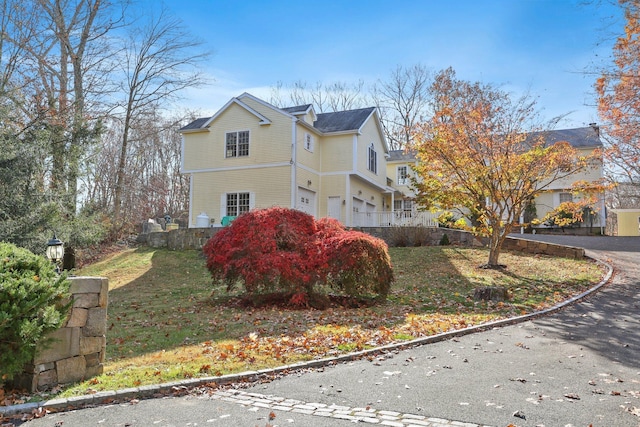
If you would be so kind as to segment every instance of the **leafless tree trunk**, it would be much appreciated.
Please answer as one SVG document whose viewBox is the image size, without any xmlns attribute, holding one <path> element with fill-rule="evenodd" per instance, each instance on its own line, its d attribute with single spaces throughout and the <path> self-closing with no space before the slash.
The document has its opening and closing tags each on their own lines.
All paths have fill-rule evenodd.
<svg viewBox="0 0 640 427">
<path fill-rule="evenodd" d="M 403 149 L 409 145 L 412 139 L 412 131 L 416 124 L 426 117 L 429 100 L 429 86 L 432 79 L 432 75 L 427 68 L 421 65 L 414 65 L 410 67 L 404 67 L 399 65 L 391 73 L 388 80 L 378 80 L 372 90 L 372 96 L 381 113 L 385 135 L 392 150 L 398 150 Z"/>
<path fill-rule="evenodd" d="M 21 51 L 21 59 L 13 71 L 13 83 L 19 85 L 24 96 L 23 113 L 49 132 L 50 154 L 52 161 L 49 183 L 58 198 L 64 199 L 69 215 L 75 214 L 78 194 L 78 183 L 80 163 L 87 145 L 97 137 L 96 113 L 88 108 L 94 97 L 101 95 L 104 85 L 97 86 L 95 82 L 109 72 L 104 66 L 112 56 L 104 50 L 109 47 L 103 37 L 117 25 L 116 14 L 113 7 L 116 3 L 108 0 L 35 0 L 28 2 L 5 0 L 1 3 L 5 12 L 3 18 L 12 27 L 3 36 L 4 41 Z"/>
<path fill-rule="evenodd" d="M 181 21 L 168 15 L 164 9 L 157 18 L 152 18 L 144 28 L 132 32 L 128 41 L 126 51 L 122 60 L 124 77 L 122 87 L 122 91 L 125 97 L 117 110 L 123 125 L 121 145 L 119 152 L 114 198 L 114 218 L 116 227 L 120 227 L 123 211 L 124 190 L 127 184 L 127 174 L 129 145 L 137 139 L 146 134 L 145 130 L 138 127 L 146 124 L 144 117 L 155 112 L 163 105 L 177 98 L 182 90 L 191 87 L 197 87 L 206 83 L 204 76 L 197 70 L 197 66 L 209 56 L 202 48 L 203 43 L 194 39 L 182 29 L 186 26 Z"/>
<path fill-rule="evenodd" d="M 176 129 L 194 119 L 196 115 L 188 114 L 188 118 L 182 117 L 162 117 L 157 110 L 140 119 L 142 121 L 134 126 L 128 147 L 125 172 L 122 181 L 127 190 L 122 197 L 121 222 L 129 227 L 123 231 L 131 231 L 132 226 L 141 220 L 160 217 L 168 213 L 173 218 L 182 218 L 188 213 L 189 193 L 189 177 L 180 172 L 181 156 L 181 138 Z M 121 148 L 123 128 L 121 121 L 112 119 L 106 122 L 102 145 L 92 158 L 86 182 L 87 192 L 90 203 L 95 209 L 107 211 L 113 206 L 116 179 L 118 171 L 113 159 L 119 156 Z"/>
</svg>

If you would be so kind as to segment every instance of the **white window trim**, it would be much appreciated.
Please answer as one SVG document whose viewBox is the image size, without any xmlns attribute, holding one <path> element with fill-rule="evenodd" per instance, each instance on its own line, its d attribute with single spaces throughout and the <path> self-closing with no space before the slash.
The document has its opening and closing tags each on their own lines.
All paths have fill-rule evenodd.
<svg viewBox="0 0 640 427">
<path fill-rule="evenodd" d="M 396 181 L 398 185 L 408 185 L 409 181 L 409 170 L 407 165 L 402 165 L 404 166 L 397 166 L 396 173 Z M 405 177 L 401 178 L 400 170 L 401 168 L 405 169 Z"/>
<path fill-rule="evenodd" d="M 375 146 L 373 142 L 368 146 L 367 155 L 367 170 L 377 175 L 378 173 L 378 166 L 377 151 L 375 150 Z M 373 170 L 371 167 L 373 164 Z"/>
<path fill-rule="evenodd" d="M 310 152 L 314 152 L 315 139 L 313 135 L 311 133 L 305 132 L 304 134 L 304 138 L 303 145 L 305 149 L 306 150 Z M 308 139 L 310 139 L 309 144 L 307 144 Z"/>
<path fill-rule="evenodd" d="M 574 198 L 572 193 L 570 192 L 560 192 L 558 195 L 558 199 L 559 205 L 565 202 L 573 202 Z M 567 196 L 568 194 L 568 200 L 562 200 L 563 198 L 567 198 L 566 194 Z"/>
<path fill-rule="evenodd" d="M 227 217 L 227 195 L 232 194 L 249 194 L 249 211 L 255 209 L 255 193 L 248 191 L 230 191 L 221 194 L 220 214 L 220 218 Z"/>
<path fill-rule="evenodd" d="M 247 157 L 249 157 L 251 150 L 251 131 L 248 129 L 241 130 L 231 131 L 226 131 L 224 135 L 224 142 L 223 146 L 224 152 L 224 158 L 233 159 Z M 239 150 L 238 148 L 239 140 L 239 133 L 243 132 L 248 132 L 248 139 L 249 143 L 248 154 L 245 156 L 240 156 L 237 154 Z M 228 156 L 227 147 L 227 134 L 236 134 L 237 139 L 236 140 L 236 156 Z"/>
</svg>

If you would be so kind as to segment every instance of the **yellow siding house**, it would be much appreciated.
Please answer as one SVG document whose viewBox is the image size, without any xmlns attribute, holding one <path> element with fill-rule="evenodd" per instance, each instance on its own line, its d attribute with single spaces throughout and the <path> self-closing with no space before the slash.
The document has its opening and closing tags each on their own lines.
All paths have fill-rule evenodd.
<svg viewBox="0 0 640 427">
<path fill-rule="evenodd" d="M 221 226 L 236 216 L 255 208 L 282 206 L 302 210 L 319 218 L 327 216 L 337 218 L 348 226 L 373 225 L 375 213 L 391 209 L 392 205 L 388 200 L 395 190 L 388 185 L 386 161 L 389 151 L 383 134 L 378 111 L 374 107 L 338 112 L 316 114 L 312 105 L 278 108 L 249 94 L 245 93 L 232 99 L 211 117 L 197 119 L 180 129 L 183 138 L 182 155 L 182 172 L 191 176 L 189 227 Z"/>
<path fill-rule="evenodd" d="M 571 184 L 578 181 L 594 182 L 603 179 L 603 165 L 601 159 L 588 169 L 565 179 L 554 183 L 548 187 L 548 191 L 537 197 L 535 201 L 536 217 L 541 218 L 564 202 L 576 201 L 581 197 L 571 192 Z M 595 124 L 586 127 L 548 131 L 544 136 L 547 144 L 551 145 L 560 141 L 566 141 L 577 150 L 580 156 L 590 155 L 597 149 L 602 149 L 599 127 Z M 592 208 L 594 214 L 588 217 L 583 218 L 583 223 L 578 225 L 582 228 L 601 228 L 603 231 L 606 224 L 605 194 L 601 192 L 596 203 Z M 545 228 L 542 224 L 539 228 Z"/>
<path fill-rule="evenodd" d="M 180 129 L 182 136 L 182 172 L 190 175 L 190 198 L 189 227 L 223 226 L 237 216 L 252 209 L 278 206 L 298 209 L 317 217 L 334 217 L 348 226 L 437 225 L 437 213 L 421 212 L 415 205 L 410 179 L 416 159 L 412 154 L 401 151 L 390 151 L 384 136 L 378 110 L 374 107 L 327 113 L 316 113 L 310 104 L 280 109 L 246 92 L 228 101 L 214 116 L 197 119 Z M 571 182 L 581 179 L 594 180 L 602 178 L 602 165 L 598 165 L 567 183 L 559 183 L 536 200 L 538 218 L 573 196 L 569 190 Z M 549 143 L 564 140 L 586 153 L 602 146 L 596 125 L 584 128 L 553 131 L 545 135 Z M 604 226 L 604 205 L 593 208 L 599 213 L 588 225 L 596 227 Z"/>
</svg>

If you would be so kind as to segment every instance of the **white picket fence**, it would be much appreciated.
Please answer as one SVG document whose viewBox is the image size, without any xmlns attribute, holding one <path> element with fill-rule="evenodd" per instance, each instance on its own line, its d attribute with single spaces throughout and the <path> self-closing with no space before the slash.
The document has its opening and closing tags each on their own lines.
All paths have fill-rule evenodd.
<svg viewBox="0 0 640 427">
<path fill-rule="evenodd" d="M 436 213 L 419 211 L 397 211 L 393 212 L 387 211 L 380 211 L 378 212 L 354 212 L 352 218 L 352 224 L 356 227 L 381 227 L 404 226 L 413 226 L 438 227 L 438 223 L 437 218 L 440 213 Z"/>
</svg>

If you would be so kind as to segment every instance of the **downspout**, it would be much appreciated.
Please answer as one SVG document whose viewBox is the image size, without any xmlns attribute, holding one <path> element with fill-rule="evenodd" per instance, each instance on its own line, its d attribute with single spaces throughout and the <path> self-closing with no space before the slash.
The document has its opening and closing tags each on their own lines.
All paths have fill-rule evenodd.
<svg viewBox="0 0 640 427">
<path fill-rule="evenodd" d="M 352 221 L 352 202 L 353 198 L 350 196 L 351 192 L 350 181 L 350 175 L 346 173 L 345 178 L 345 210 L 346 226 L 351 227 L 353 222 Z"/>
<path fill-rule="evenodd" d="M 193 219 L 192 215 L 193 209 L 193 195 L 194 179 L 194 175 L 196 175 L 192 173 L 188 175 L 190 176 L 189 185 L 189 223 L 188 228 L 192 228 L 193 226 Z"/>
<path fill-rule="evenodd" d="M 291 146 L 292 148 L 290 164 L 291 164 L 291 198 L 290 202 L 292 210 L 296 208 L 297 194 L 297 130 L 296 123 L 297 119 L 294 117 L 292 117 L 292 141 Z"/>
<path fill-rule="evenodd" d="M 606 209 L 604 193 L 602 193 L 600 197 L 601 209 L 602 214 L 600 216 L 600 235 L 603 236 L 605 235 L 607 215 L 608 214 Z"/>
<path fill-rule="evenodd" d="M 347 219 L 347 226 L 352 227 L 354 223 L 353 218 L 353 198 L 351 194 L 351 174 L 357 174 L 358 168 L 358 138 L 357 134 L 354 134 L 352 140 L 352 172 L 346 175 L 346 187 L 345 185 L 346 193 L 346 209 L 345 216 Z"/>
</svg>

